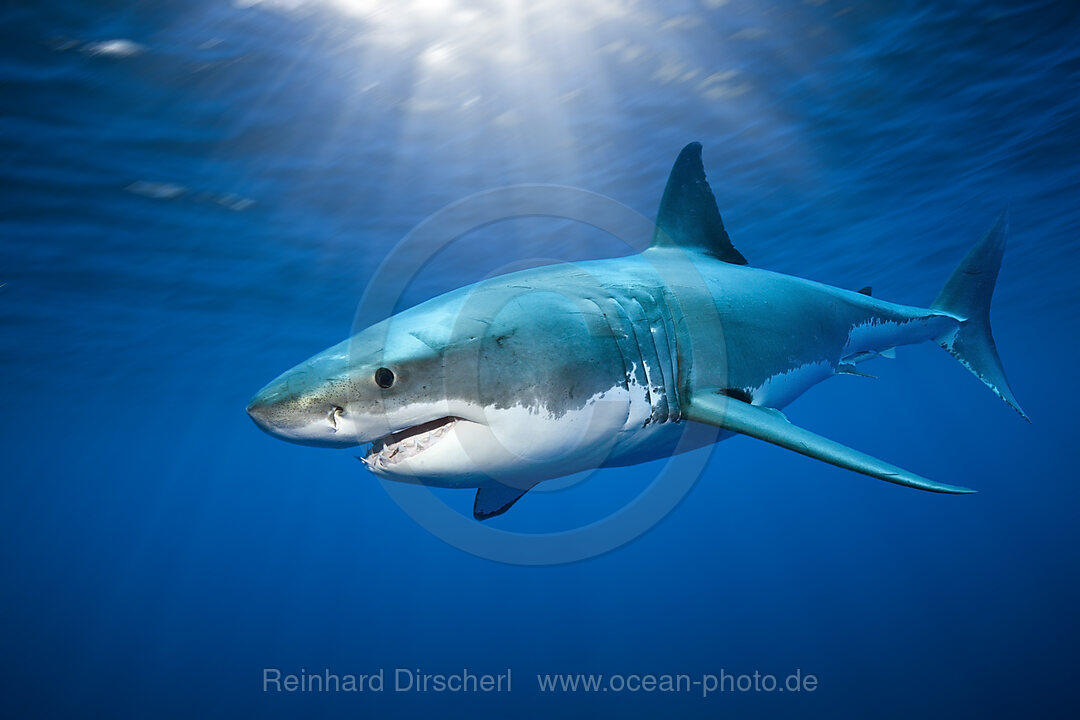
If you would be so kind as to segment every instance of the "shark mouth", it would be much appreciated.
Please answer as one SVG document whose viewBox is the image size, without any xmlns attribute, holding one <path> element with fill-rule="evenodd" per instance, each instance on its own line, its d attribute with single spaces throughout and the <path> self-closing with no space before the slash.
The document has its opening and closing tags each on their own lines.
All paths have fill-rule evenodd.
<svg viewBox="0 0 1080 720">
<path fill-rule="evenodd" d="M 447 416 L 397 431 L 374 441 L 370 449 L 361 459 L 370 469 L 385 468 L 417 455 L 440 441 L 461 418 L 453 416 Z"/>
</svg>

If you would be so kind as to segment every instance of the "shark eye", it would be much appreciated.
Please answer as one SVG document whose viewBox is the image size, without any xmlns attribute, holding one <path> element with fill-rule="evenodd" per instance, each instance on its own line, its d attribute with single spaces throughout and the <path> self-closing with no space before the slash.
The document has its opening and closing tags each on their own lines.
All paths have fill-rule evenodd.
<svg viewBox="0 0 1080 720">
<path fill-rule="evenodd" d="M 381 388 L 385 389 L 391 387 L 394 381 L 395 377 L 393 372 L 387 368 L 381 367 L 376 370 L 374 377 L 376 384 Z"/>
</svg>

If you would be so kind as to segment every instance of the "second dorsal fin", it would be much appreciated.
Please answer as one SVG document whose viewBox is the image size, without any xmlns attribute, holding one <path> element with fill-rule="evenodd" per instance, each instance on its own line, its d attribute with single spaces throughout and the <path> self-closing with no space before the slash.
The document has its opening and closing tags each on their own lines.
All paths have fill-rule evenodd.
<svg viewBox="0 0 1080 720">
<path fill-rule="evenodd" d="M 714 196 L 706 179 L 701 157 L 702 145 L 693 141 L 681 151 L 672 169 L 660 205 L 652 247 L 680 247 L 690 251 L 704 252 L 728 263 L 746 265 L 748 261 L 732 244 L 729 236 L 724 227 Z"/>
</svg>

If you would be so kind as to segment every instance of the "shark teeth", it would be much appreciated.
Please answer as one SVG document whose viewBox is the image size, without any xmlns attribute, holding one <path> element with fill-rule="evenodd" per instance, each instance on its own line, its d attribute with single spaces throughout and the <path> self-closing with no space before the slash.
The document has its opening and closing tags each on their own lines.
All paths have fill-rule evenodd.
<svg viewBox="0 0 1080 720">
<path fill-rule="evenodd" d="M 458 417 L 445 417 L 393 433 L 388 436 L 375 441 L 366 455 L 360 458 L 371 470 L 383 469 L 415 456 L 431 447 L 444 437 L 458 421 Z"/>
</svg>

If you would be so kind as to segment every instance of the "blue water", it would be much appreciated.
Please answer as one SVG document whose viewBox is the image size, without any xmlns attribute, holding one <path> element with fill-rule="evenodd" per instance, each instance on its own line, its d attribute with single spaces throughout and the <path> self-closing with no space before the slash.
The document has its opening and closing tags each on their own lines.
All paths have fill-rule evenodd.
<svg viewBox="0 0 1080 720">
<path fill-rule="evenodd" d="M 0 12 L 0 438 L 0 648 L 0 713 L 8 717 L 462 716 L 993 717 L 1075 714 L 1076 609 L 1079 599 L 1074 367 L 1080 299 L 1080 8 L 1073 2 L 723 2 L 619 3 L 311 0 L 88 2 L 8 2 Z M 692 139 L 704 143 L 706 168 L 734 242 L 752 264 L 915 304 L 928 304 L 965 251 L 1008 205 L 1012 232 L 993 307 L 996 340 L 1029 426 L 937 347 L 914 347 L 868 368 L 878 379 L 834 378 L 788 409 L 795 422 L 936 479 L 979 489 L 966 498 L 925 494 L 870 480 L 743 437 L 721 443 L 688 497 L 651 531 L 611 553 L 566 566 L 526 567 L 490 562 L 449 546 L 417 525 L 349 453 L 288 445 L 258 432 L 242 408 L 272 376 L 349 334 L 360 297 L 391 248 L 427 216 L 474 193 L 515 183 L 558 183 L 604 194 L 651 218 L 674 155 Z M 400 301 L 405 306 L 517 263 L 604 257 L 627 252 L 620 240 L 581 225 L 537 218 L 512 220 L 467 235 L 427 261 Z M 814 673 L 820 684 L 810 693 L 539 693 L 536 673 L 721 673 Z M 362 673 L 415 667 L 427 672 L 514 672 L 512 693 L 263 693 L 265 668 Z M 655 465 L 605 471 L 575 489 L 527 496 L 493 526 L 528 533 L 576 526 L 607 514 L 656 475 Z M 468 515 L 472 495 L 443 490 L 439 498 Z"/>
</svg>

